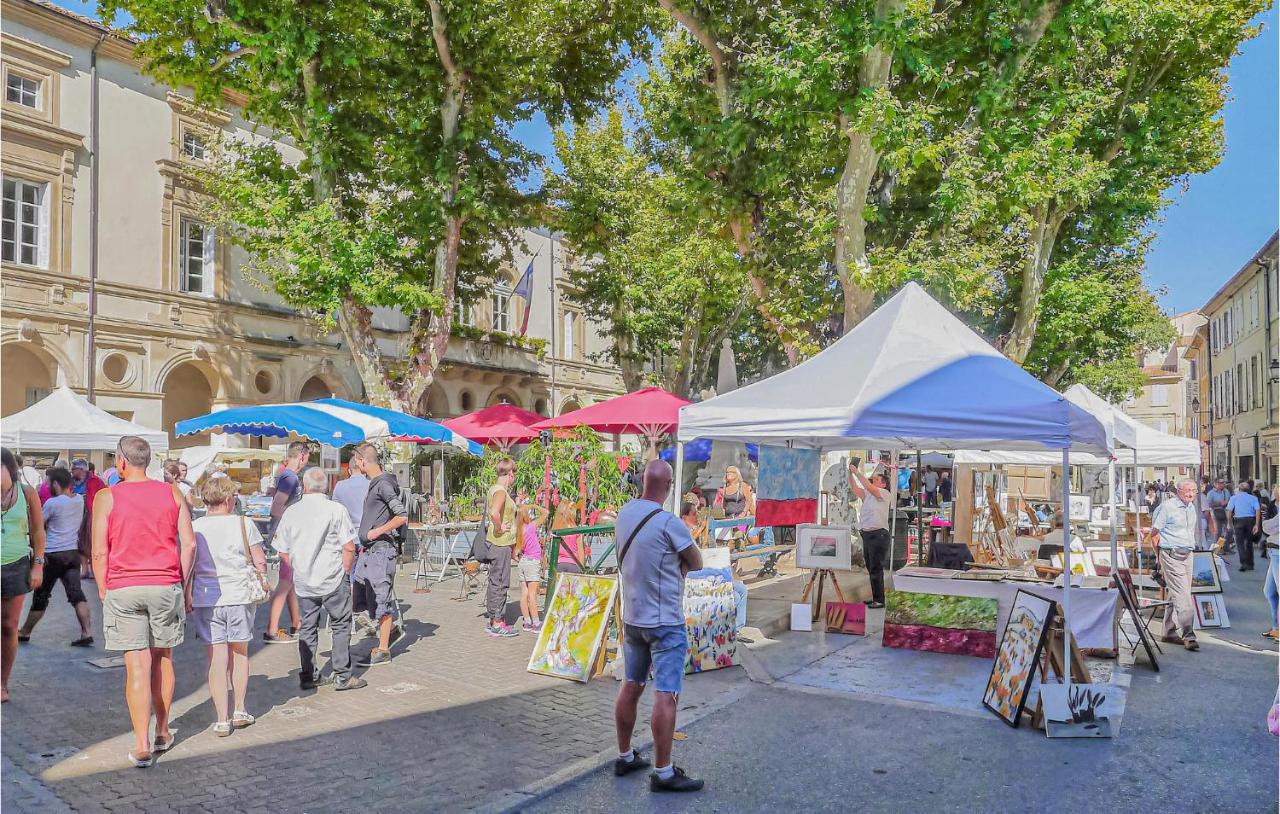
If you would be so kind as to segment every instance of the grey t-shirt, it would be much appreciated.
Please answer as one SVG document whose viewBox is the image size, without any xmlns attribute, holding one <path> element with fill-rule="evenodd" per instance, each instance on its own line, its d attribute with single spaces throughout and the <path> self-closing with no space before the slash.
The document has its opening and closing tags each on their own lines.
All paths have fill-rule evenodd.
<svg viewBox="0 0 1280 814">
<path fill-rule="evenodd" d="M 656 509 L 660 510 L 640 530 L 627 548 L 621 570 L 621 582 L 625 623 L 638 627 L 650 628 L 684 624 L 683 597 L 684 578 L 681 572 L 679 553 L 694 544 L 688 529 L 674 514 L 664 510 L 654 501 L 635 499 L 623 506 L 616 519 L 616 543 L 620 551 L 637 526 Z"/>
</svg>

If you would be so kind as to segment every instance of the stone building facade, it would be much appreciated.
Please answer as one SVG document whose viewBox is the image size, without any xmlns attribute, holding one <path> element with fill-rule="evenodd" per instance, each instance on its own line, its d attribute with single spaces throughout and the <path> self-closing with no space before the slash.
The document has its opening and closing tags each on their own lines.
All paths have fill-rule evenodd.
<svg viewBox="0 0 1280 814">
<path fill-rule="evenodd" d="M 244 271 L 245 256 L 197 218 L 198 191 L 191 172 L 204 160 L 208 134 L 218 129 L 239 138 L 262 137 L 239 113 L 238 99 L 228 96 L 223 110 L 198 109 L 182 91 L 157 84 L 141 72 L 130 40 L 93 21 L 36 0 L 3 0 L 3 95 L 0 159 L 4 190 L 3 254 L 0 258 L 0 416 L 22 410 L 62 381 L 109 411 L 148 426 L 171 430 L 176 421 L 222 407 L 311 399 L 331 395 L 359 400 L 363 389 L 339 337 L 298 314 Z M 458 306 L 462 323 L 434 383 L 419 406 L 423 414 L 442 419 L 504 401 L 551 416 L 623 392 L 617 368 L 594 361 L 608 341 L 565 296 L 565 264 L 575 262 L 569 249 L 546 231 L 526 231 L 505 276 L 487 289 L 482 301 Z M 380 346 L 389 357 L 403 357 L 406 320 L 393 310 L 376 315 Z M 525 303 L 511 292 L 532 258 L 534 290 L 526 337 L 517 337 Z M 285 157 L 298 158 L 297 150 L 280 142 Z M 178 447 L 207 440 L 177 439 Z"/>
</svg>

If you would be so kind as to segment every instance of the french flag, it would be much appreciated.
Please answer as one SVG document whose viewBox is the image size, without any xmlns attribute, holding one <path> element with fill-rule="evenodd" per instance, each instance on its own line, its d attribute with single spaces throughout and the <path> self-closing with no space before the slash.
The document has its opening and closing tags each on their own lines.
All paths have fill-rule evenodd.
<svg viewBox="0 0 1280 814">
<path fill-rule="evenodd" d="M 519 296 L 526 300 L 526 305 L 520 329 L 520 336 L 526 335 L 531 310 L 533 285 L 532 283 L 534 260 L 531 259 L 525 271 L 513 292 L 515 296 Z"/>
</svg>

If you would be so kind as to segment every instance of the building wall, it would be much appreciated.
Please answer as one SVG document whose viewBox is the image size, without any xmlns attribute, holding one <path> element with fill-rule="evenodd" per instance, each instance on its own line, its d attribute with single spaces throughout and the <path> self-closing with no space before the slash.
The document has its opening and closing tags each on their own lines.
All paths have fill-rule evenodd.
<svg viewBox="0 0 1280 814">
<path fill-rule="evenodd" d="M 1196 330 L 1205 320 L 1197 311 L 1173 316 L 1171 320 L 1177 334 L 1172 345 L 1149 354 L 1142 361 L 1146 383 L 1141 393 L 1125 402 L 1123 408 L 1126 413 L 1145 424 L 1161 431 L 1180 436 L 1191 436 L 1191 428 L 1187 406 L 1188 381 L 1191 373 L 1191 364 L 1186 353 Z"/>
<path fill-rule="evenodd" d="M 132 59 L 132 43 L 110 35 L 98 51 L 100 125 L 96 353 L 88 355 L 90 191 L 90 51 L 105 30 L 91 22 L 27 0 L 4 0 L 3 69 L 39 79 L 42 97 L 37 111 L 5 100 L 0 135 L 4 179 L 34 182 L 46 191 L 44 250 L 36 263 L 0 263 L 0 367 L 0 415 L 19 411 L 62 381 L 83 393 L 92 364 L 98 405 L 146 425 L 170 429 L 175 421 L 219 407 L 312 398 L 328 394 L 359 399 L 363 388 L 339 337 L 285 307 L 276 295 L 245 276 L 243 252 L 221 240 L 210 242 L 214 284 L 208 295 L 182 292 L 179 285 L 182 218 L 193 217 L 199 198 L 190 172 L 197 163 L 181 151 L 183 133 L 220 130 L 239 138 L 258 138 L 230 100 L 226 111 L 200 110 L 180 93 L 149 80 Z M 551 415 L 623 392 L 618 370 L 591 358 L 608 347 L 599 325 L 577 322 L 570 348 L 559 334 L 572 305 L 563 301 L 564 263 L 573 261 L 564 246 L 547 235 L 525 231 L 503 284 L 512 286 L 533 258 L 534 292 L 527 337 L 545 341 L 543 352 L 493 330 L 494 316 L 487 297 L 477 304 L 476 329 L 453 339 L 433 386 L 419 407 L 434 418 L 448 417 L 504 400 Z M 403 315 L 381 308 L 375 319 L 384 353 L 398 359 L 407 355 Z M 518 299 L 509 305 L 509 331 L 518 332 L 524 306 Z M 288 160 L 300 158 L 293 146 L 278 144 Z"/>
</svg>

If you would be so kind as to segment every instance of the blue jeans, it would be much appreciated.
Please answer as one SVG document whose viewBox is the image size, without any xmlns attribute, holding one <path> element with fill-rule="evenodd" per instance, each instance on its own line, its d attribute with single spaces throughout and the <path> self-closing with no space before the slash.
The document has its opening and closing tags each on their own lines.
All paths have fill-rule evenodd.
<svg viewBox="0 0 1280 814">
<path fill-rule="evenodd" d="M 656 691 L 680 694 L 688 645 L 686 628 L 683 624 L 648 628 L 624 624 L 624 653 L 625 679 L 640 684 L 647 683 L 651 665 L 652 666 Z"/>
<path fill-rule="evenodd" d="M 737 581 L 732 581 L 732 585 L 735 598 L 736 615 L 735 626 L 735 632 L 742 629 L 746 625 L 747 617 L 747 607 L 748 591 L 747 587 L 744 583 Z"/>
<path fill-rule="evenodd" d="M 1280 613 L 1280 557 L 1277 550 L 1272 549 L 1267 559 L 1268 563 L 1266 581 L 1264 587 L 1264 593 L 1270 604 L 1272 613 L 1271 618 L 1271 628 L 1277 627 L 1277 617 Z"/>
</svg>

